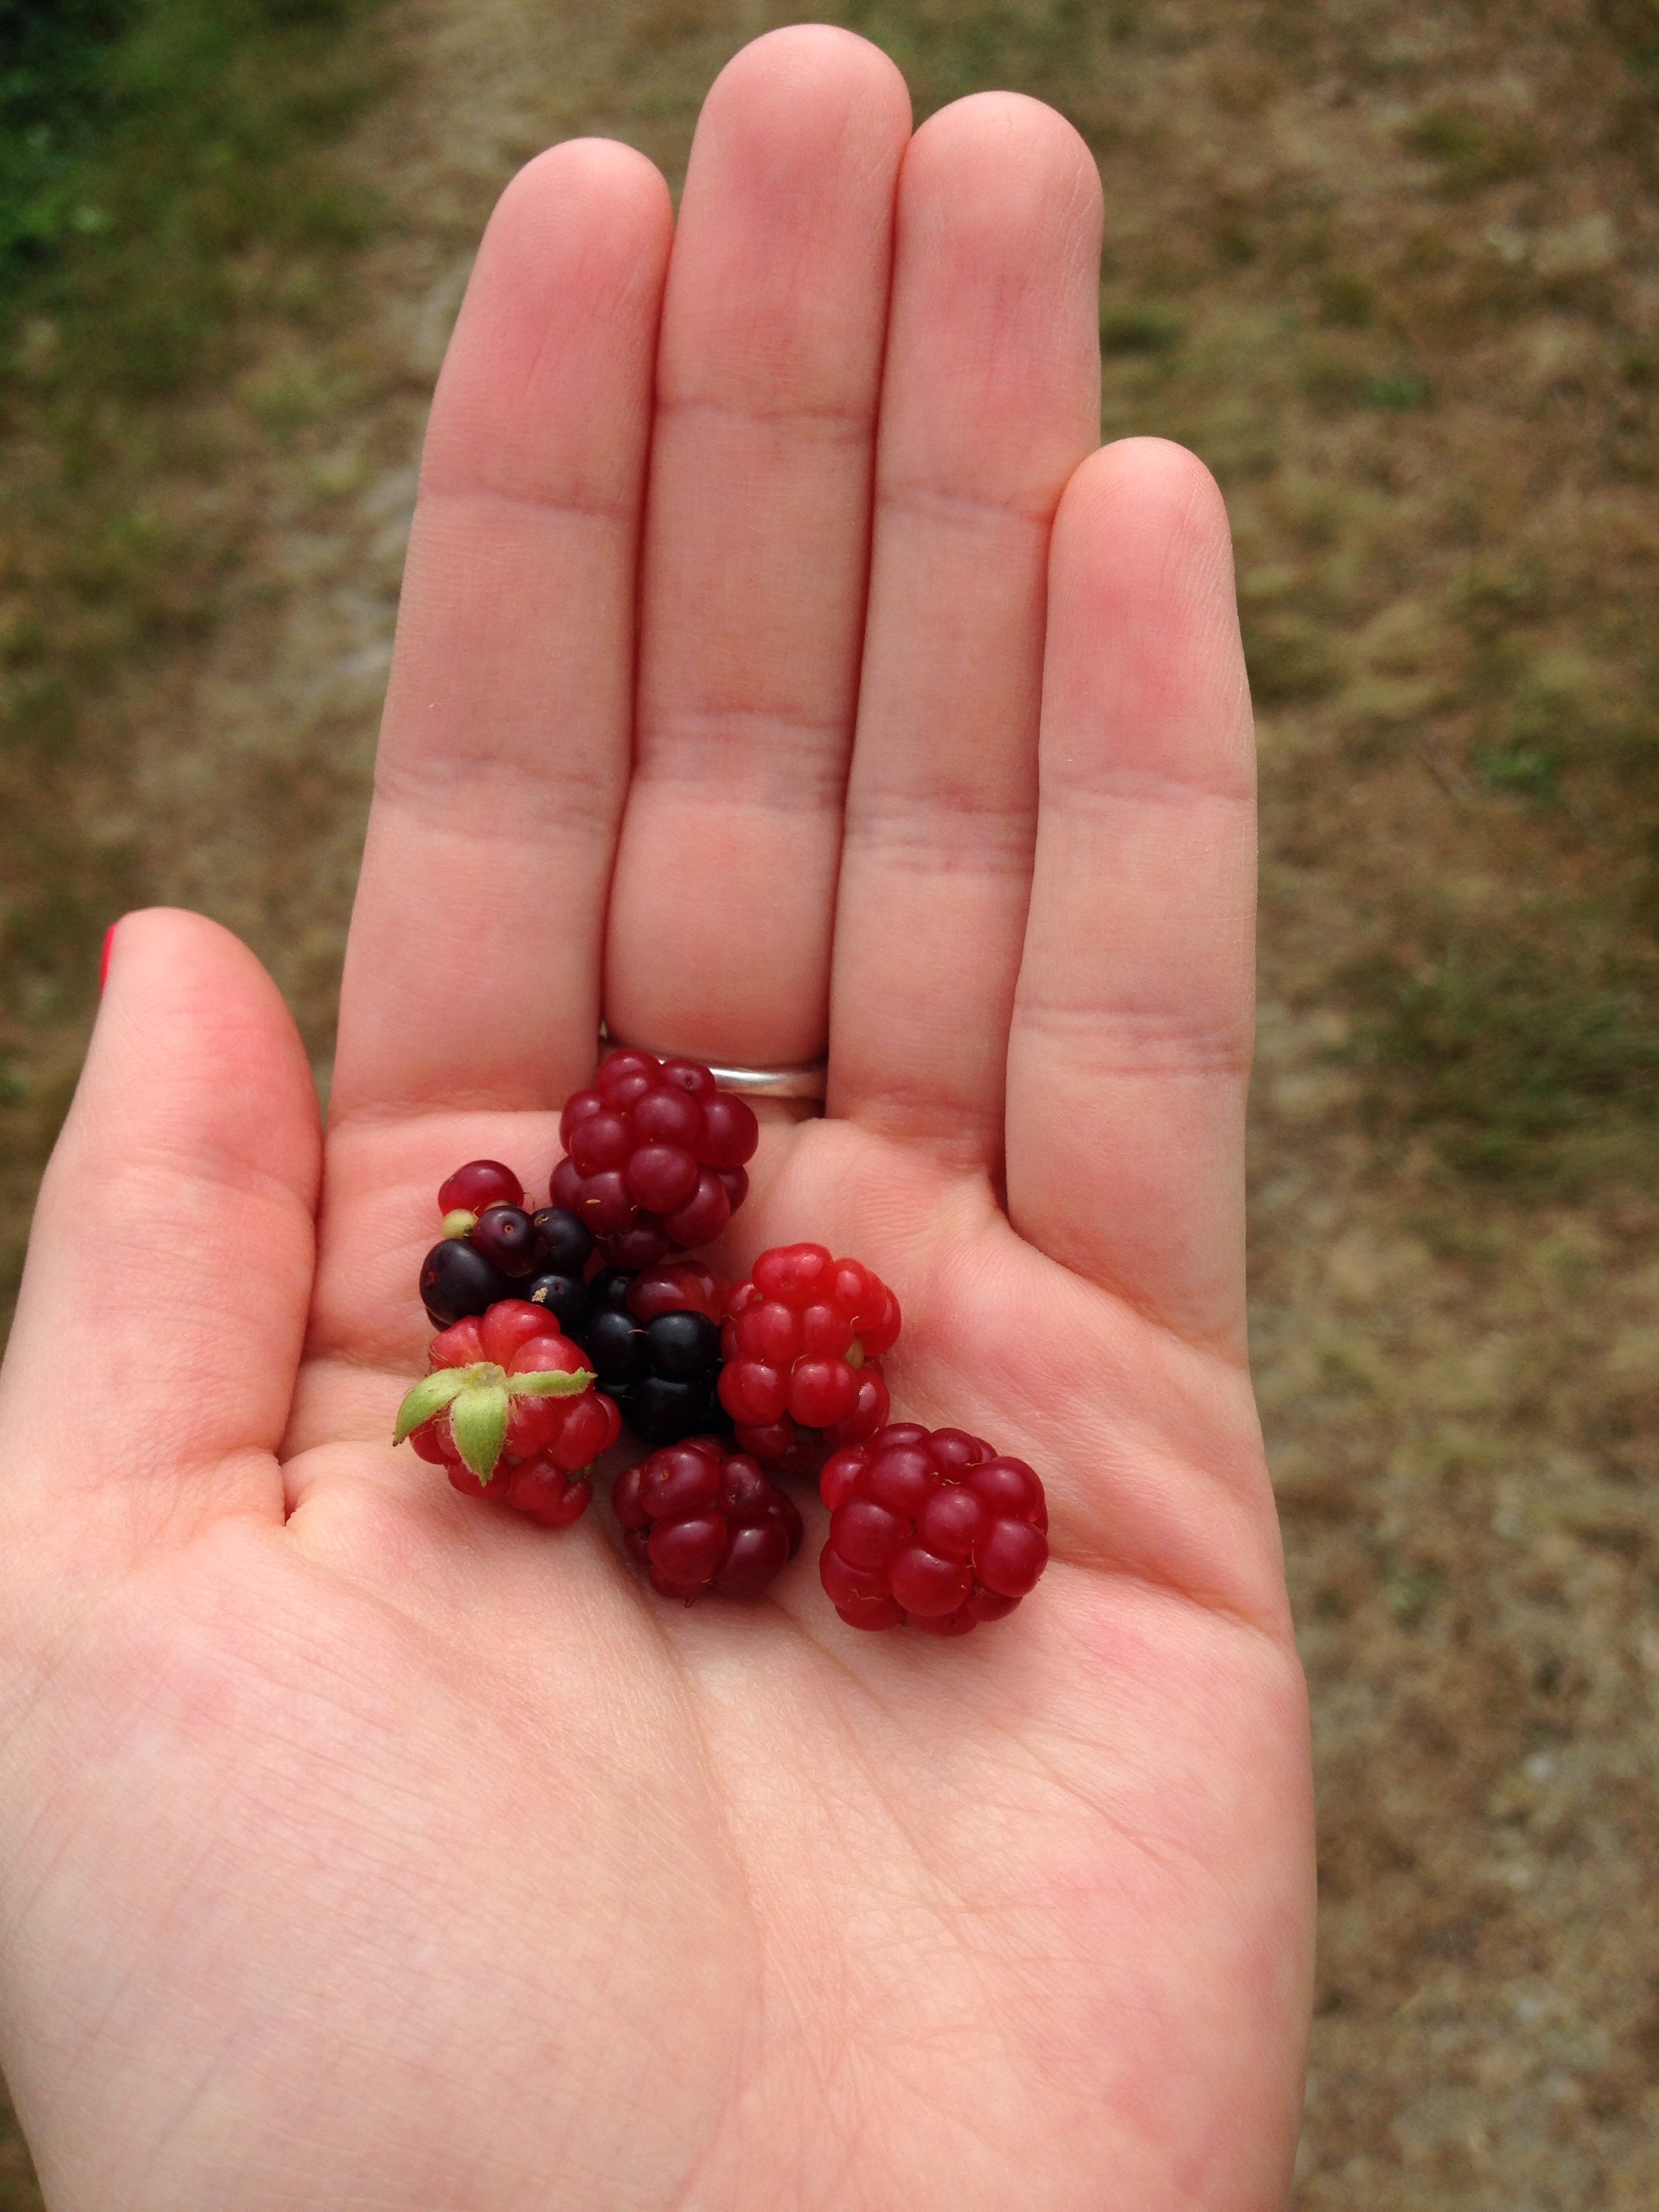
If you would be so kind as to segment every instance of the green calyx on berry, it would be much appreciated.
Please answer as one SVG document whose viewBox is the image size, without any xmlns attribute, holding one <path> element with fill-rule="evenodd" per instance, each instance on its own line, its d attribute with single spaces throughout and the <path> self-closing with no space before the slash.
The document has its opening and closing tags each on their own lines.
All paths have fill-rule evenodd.
<svg viewBox="0 0 1659 2212">
<path fill-rule="evenodd" d="M 463 1367 L 440 1369 L 427 1376 L 407 1393 L 399 1407 L 393 1443 L 399 1443 L 435 1416 L 447 1409 L 453 1441 L 465 1466 L 481 1483 L 488 1483 L 500 1458 L 506 1437 L 513 1396 L 575 1396 L 594 1383 L 594 1371 L 585 1368 L 574 1371 L 541 1370 L 510 1375 L 495 1363 L 483 1362 Z"/>
</svg>

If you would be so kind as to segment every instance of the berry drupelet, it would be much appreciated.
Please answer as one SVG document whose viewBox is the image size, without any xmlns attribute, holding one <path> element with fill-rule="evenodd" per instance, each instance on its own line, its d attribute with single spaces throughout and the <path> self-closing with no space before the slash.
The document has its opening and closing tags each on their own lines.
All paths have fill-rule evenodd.
<svg viewBox="0 0 1659 2212">
<path fill-rule="evenodd" d="M 633 1273 L 662 1260 L 671 1252 L 702 1245 L 718 1236 L 748 1192 L 747 1163 L 758 1143 L 758 1123 L 745 1101 L 720 1091 L 708 1068 L 683 1057 L 660 1061 L 641 1051 L 625 1049 L 612 1053 L 599 1069 L 593 1088 L 574 1093 L 564 1108 L 560 1131 L 568 1155 L 553 1171 L 550 1193 L 554 1204 L 574 1214 L 599 1241 L 610 1262 Z"/>
<path fill-rule="evenodd" d="M 728 1454 L 714 1437 L 696 1437 L 661 1449 L 626 1472 L 617 1483 L 612 1499 L 629 1554 L 648 1571 L 652 1587 L 665 1597 L 690 1600 L 708 1591 L 741 1596 L 755 1595 L 772 1581 L 799 1549 L 803 1533 L 799 1511 L 750 1456 Z"/>
<path fill-rule="evenodd" d="M 1009 1614 L 1036 1583 L 1048 1561 L 1046 1503 L 1041 1480 L 1020 1460 L 993 1455 L 988 1444 L 959 1431 L 898 1423 L 831 1456 L 821 1472 L 820 1492 L 831 1513 L 829 1537 L 820 1559 L 820 1578 L 842 1620 L 856 1627 L 876 1630 L 908 1624 L 936 1635 L 954 1636 Z"/>
</svg>

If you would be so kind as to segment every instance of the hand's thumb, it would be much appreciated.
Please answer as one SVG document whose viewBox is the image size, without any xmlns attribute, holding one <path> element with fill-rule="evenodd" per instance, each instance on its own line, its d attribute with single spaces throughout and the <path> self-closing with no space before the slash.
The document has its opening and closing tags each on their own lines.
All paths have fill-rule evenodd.
<svg viewBox="0 0 1659 2212">
<path fill-rule="evenodd" d="M 162 1535 L 184 1536 L 217 1510 L 282 1511 L 274 1453 L 287 1420 L 310 1296 L 320 1137 L 314 1088 L 299 1036 L 274 985 L 250 952 L 219 926 L 182 911 L 153 910 L 127 915 L 114 933 L 103 1001 L 79 1087 L 40 1190 L 16 1319 L 0 1384 L 0 1534 L 64 1538 L 65 1550 L 90 1566 L 118 1565 Z"/>
</svg>

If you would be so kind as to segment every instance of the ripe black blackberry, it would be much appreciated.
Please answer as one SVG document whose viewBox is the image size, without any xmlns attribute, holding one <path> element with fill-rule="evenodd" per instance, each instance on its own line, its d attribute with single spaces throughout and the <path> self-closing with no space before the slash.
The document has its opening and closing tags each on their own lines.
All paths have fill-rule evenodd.
<svg viewBox="0 0 1659 2212">
<path fill-rule="evenodd" d="M 717 1398 L 722 1358 L 720 1328 L 705 1314 L 688 1309 L 669 1310 L 642 1321 L 629 1302 L 636 1278 L 614 1268 L 601 1271 L 586 1287 L 592 1309 L 588 1321 L 572 1334 L 592 1362 L 600 1389 L 617 1401 L 627 1425 L 639 1440 L 656 1448 L 730 1426 Z"/>
</svg>

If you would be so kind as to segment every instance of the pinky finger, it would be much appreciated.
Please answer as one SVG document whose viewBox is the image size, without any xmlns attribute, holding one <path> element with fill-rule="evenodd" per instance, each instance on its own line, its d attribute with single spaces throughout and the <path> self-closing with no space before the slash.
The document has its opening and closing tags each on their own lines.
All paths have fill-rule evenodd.
<svg viewBox="0 0 1659 2212">
<path fill-rule="evenodd" d="M 1140 438 L 1103 449 L 1079 469 L 1063 498 L 1052 541 L 1035 876 L 1010 1046 L 1007 1121 L 1008 1199 L 1013 1225 L 1040 1248 L 1187 1338 L 1241 1353 L 1243 1310 L 1243 1113 L 1252 1039 L 1255 878 L 1254 757 L 1225 511 L 1212 479 L 1190 453 L 1164 441 Z"/>
</svg>

